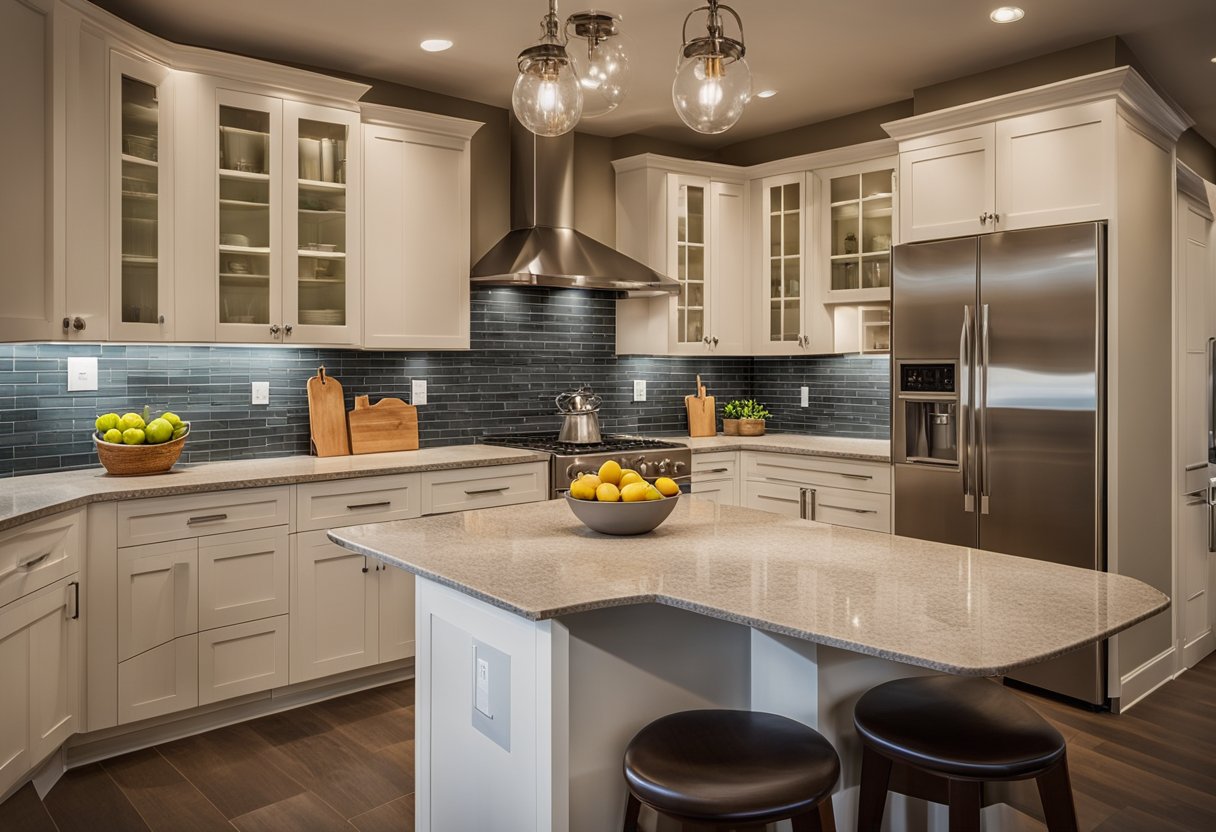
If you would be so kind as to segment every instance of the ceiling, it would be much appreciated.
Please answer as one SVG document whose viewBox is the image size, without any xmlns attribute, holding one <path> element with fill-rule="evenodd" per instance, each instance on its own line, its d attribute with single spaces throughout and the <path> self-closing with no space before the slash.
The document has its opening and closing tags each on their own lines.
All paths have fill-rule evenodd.
<svg viewBox="0 0 1216 832">
<path fill-rule="evenodd" d="M 739 123 L 724 135 L 705 137 L 685 128 L 674 113 L 670 95 L 683 18 L 700 0 L 604 0 L 607 8 L 622 16 L 622 27 L 629 39 L 634 83 L 619 111 L 580 124 L 579 131 L 611 136 L 637 132 L 700 146 L 719 146 L 909 98 L 914 89 L 1119 34 L 1151 74 L 1196 120 L 1199 131 L 1216 145 L 1216 140 L 1216 2 L 1212 0 L 1020 0 L 1027 16 L 1018 23 L 997 26 L 987 16 L 999 0 L 852 0 L 848 4 L 823 0 L 732 0 L 744 23 L 755 89 L 776 88 L 775 98 L 753 100 Z M 234 0 L 94 0 L 100 6 L 171 40 L 267 58 L 341 70 L 508 108 L 517 52 L 537 39 L 546 0 Z M 443 53 L 423 53 L 417 43 L 431 37 L 449 37 L 456 45 Z M 585 9 L 584 0 L 559 2 L 561 15 Z M 704 33 L 700 14 L 688 26 Z"/>
</svg>

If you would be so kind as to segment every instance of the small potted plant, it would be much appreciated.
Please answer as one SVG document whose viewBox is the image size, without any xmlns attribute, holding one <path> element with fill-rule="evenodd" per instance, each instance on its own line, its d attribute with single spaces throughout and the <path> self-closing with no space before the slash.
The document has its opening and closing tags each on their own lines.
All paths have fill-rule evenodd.
<svg viewBox="0 0 1216 832">
<path fill-rule="evenodd" d="M 725 435 L 759 436 L 765 434 L 765 420 L 771 417 L 771 413 L 761 404 L 752 399 L 746 400 L 734 400 L 726 404 L 723 411 L 723 430 Z"/>
</svg>

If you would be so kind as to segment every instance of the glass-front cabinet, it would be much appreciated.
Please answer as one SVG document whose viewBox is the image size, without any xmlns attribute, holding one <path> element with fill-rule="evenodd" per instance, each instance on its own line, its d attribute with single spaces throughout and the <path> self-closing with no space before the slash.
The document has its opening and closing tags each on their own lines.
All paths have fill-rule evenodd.
<svg viewBox="0 0 1216 832">
<path fill-rule="evenodd" d="M 670 337 L 672 351 L 701 353 L 709 343 L 708 324 L 709 319 L 708 258 L 707 244 L 709 224 L 708 211 L 710 182 L 706 178 L 673 174 L 668 177 L 668 275 L 675 277 L 681 286 L 675 299 L 674 324 Z"/>
<path fill-rule="evenodd" d="M 216 261 L 217 287 L 217 341 L 317 344 L 356 344 L 358 284 L 356 223 L 359 198 L 356 183 L 358 172 L 357 113 L 227 90 L 217 90 L 218 164 Z"/>
<path fill-rule="evenodd" d="M 167 340 L 172 338 L 173 280 L 173 159 L 171 70 L 155 63 L 112 51 L 110 66 L 110 118 L 109 123 L 111 262 L 110 274 L 111 340 Z"/>
<path fill-rule="evenodd" d="M 894 184 L 895 158 L 817 171 L 820 184 L 820 209 L 823 246 L 826 261 L 821 260 L 820 267 L 824 272 L 825 296 L 828 303 L 869 303 L 890 300 L 891 274 L 891 250 L 895 220 Z"/>
<path fill-rule="evenodd" d="M 814 179 L 801 172 L 768 177 L 760 181 L 753 197 L 758 215 L 753 222 L 759 233 L 758 258 L 753 258 L 758 288 L 758 309 L 753 316 L 752 347 L 756 354 L 779 355 L 795 355 L 832 351 L 821 342 L 830 340 L 831 322 L 810 280 L 812 256 L 808 242 L 808 207 L 814 203 L 810 191 Z"/>
</svg>

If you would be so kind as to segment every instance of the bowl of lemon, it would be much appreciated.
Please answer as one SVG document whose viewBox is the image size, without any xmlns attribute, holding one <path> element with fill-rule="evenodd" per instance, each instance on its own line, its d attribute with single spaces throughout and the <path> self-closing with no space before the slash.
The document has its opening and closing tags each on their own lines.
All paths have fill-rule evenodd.
<svg viewBox="0 0 1216 832">
<path fill-rule="evenodd" d="M 671 478 L 661 477 L 650 483 L 633 469 L 623 469 L 614 461 L 607 461 L 595 474 L 585 473 L 573 482 L 566 496 L 567 503 L 577 518 L 593 531 L 613 535 L 639 535 L 652 531 L 664 522 L 673 511 L 680 495 L 679 485 Z"/>
<path fill-rule="evenodd" d="M 157 474 L 169 471 L 179 459 L 191 426 L 174 413 L 166 412 L 155 418 L 151 417 L 149 408 L 145 407 L 142 414 L 131 412 L 121 415 L 110 413 L 97 416 L 93 437 L 99 459 L 109 474 L 123 476 Z"/>
</svg>

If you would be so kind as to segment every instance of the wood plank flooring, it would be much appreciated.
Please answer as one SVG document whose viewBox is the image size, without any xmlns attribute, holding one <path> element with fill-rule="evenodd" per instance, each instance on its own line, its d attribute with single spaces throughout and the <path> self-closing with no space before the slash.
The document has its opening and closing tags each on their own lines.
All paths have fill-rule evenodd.
<svg viewBox="0 0 1216 832">
<path fill-rule="evenodd" d="M 29 785 L 0 806 L 0 829 L 4 832 L 165 832 L 413 832 L 413 685 L 404 682 L 214 731 L 72 771 L 41 802 Z M 1185 832 L 1216 829 L 1216 653 L 1123 715 L 1089 712 L 1026 693 L 1018 693 L 1065 733 L 1081 827 L 1086 832 Z M 1016 832 L 1041 832 L 1041 810 L 1032 783 L 1013 790 L 1010 803 L 1022 812 Z"/>
</svg>

